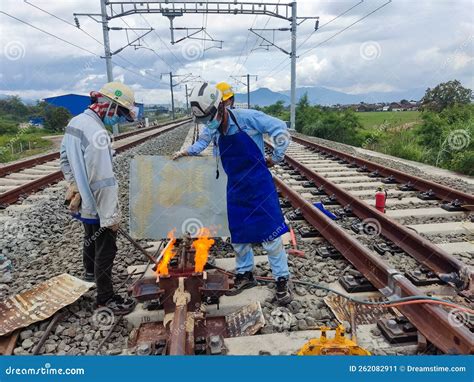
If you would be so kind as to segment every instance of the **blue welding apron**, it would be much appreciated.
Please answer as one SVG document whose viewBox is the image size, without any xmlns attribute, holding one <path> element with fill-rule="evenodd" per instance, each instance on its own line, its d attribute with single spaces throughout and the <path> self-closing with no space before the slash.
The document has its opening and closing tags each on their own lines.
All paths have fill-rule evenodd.
<svg viewBox="0 0 474 382">
<path fill-rule="evenodd" d="M 259 243 L 275 239 L 288 231 L 280 206 L 277 192 L 270 172 L 267 167 L 264 156 L 256 144 L 248 134 L 241 129 L 234 115 L 229 110 L 229 114 L 239 131 L 232 135 L 220 135 L 218 143 L 222 164 L 228 178 L 227 185 L 227 207 L 229 228 L 231 235 L 232 243 Z"/>
</svg>

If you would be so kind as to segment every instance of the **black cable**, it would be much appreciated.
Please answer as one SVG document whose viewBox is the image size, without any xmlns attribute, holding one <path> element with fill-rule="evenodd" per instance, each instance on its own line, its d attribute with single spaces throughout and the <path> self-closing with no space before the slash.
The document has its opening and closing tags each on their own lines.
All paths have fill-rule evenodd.
<svg viewBox="0 0 474 382">
<path fill-rule="evenodd" d="M 62 38 L 52 33 L 38 27 L 24 20 L 18 18 L 4 11 L 0 11 L 3 14 L 35 29 L 47 35 L 79 49 L 88 53 L 95 56 L 95 57 L 102 58 L 100 55 L 93 52 L 76 44 Z M 135 71 L 120 64 L 114 61 L 112 61 L 115 65 L 138 76 L 161 84 L 161 81 L 158 81 L 150 77 L 145 76 L 140 73 Z M 120 58 L 124 59 L 123 57 Z"/>
<path fill-rule="evenodd" d="M 367 14 L 341 30 L 332 35 L 328 38 L 319 43 L 313 47 L 305 51 L 297 57 L 301 57 L 306 54 L 336 37 L 340 34 L 344 32 L 373 14 L 387 5 L 393 1 L 389 0 L 388 1 Z M 275 75 L 279 73 L 287 67 L 290 64 L 288 63 L 282 67 L 282 68 L 275 72 L 275 70 L 285 61 L 283 60 L 271 71 L 264 77 L 270 77 L 271 75 Z"/>
</svg>

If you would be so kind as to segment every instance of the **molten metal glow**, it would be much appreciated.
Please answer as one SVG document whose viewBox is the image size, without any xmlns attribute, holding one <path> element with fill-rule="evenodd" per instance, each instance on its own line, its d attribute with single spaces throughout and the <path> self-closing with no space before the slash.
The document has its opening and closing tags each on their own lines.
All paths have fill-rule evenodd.
<svg viewBox="0 0 474 382">
<path fill-rule="evenodd" d="M 192 247 L 194 247 L 196 252 L 195 257 L 195 272 L 203 272 L 204 267 L 207 261 L 209 250 L 215 241 L 213 239 L 209 239 L 210 234 L 210 230 L 207 228 L 201 228 L 198 235 L 198 238 L 193 242 Z"/>
<path fill-rule="evenodd" d="M 172 231 L 168 232 L 167 236 L 170 240 L 166 246 L 163 251 L 163 256 L 157 268 L 157 271 L 158 275 L 168 275 L 168 265 L 170 261 L 175 255 L 176 253 L 174 247 L 176 240 L 174 233 L 174 228 Z"/>
</svg>

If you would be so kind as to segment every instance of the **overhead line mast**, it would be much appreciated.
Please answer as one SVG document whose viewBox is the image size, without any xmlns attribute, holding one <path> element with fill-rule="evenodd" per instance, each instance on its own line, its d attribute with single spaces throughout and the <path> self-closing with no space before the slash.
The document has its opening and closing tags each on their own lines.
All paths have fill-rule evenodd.
<svg viewBox="0 0 474 382">
<path fill-rule="evenodd" d="M 215 1 L 202 2 L 204 1 L 179 1 L 169 2 L 168 0 L 154 1 L 113 1 L 101 0 L 101 14 L 104 33 L 105 56 L 107 64 L 107 70 L 109 74 L 109 64 L 111 67 L 110 50 L 110 43 L 108 35 L 108 27 L 107 22 L 115 18 L 119 18 L 135 14 L 149 14 L 156 13 L 168 17 L 180 17 L 186 14 L 223 14 L 246 15 L 265 15 L 279 19 L 288 21 L 291 27 L 286 29 L 291 31 L 291 52 L 289 52 L 291 63 L 291 103 L 290 124 L 291 128 L 295 129 L 296 93 L 296 47 L 297 26 L 306 20 L 311 19 L 317 19 L 317 17 L 297 17 L 297 5 L 296 1 L 291 3 L 261 2 Z"/>
</svg>

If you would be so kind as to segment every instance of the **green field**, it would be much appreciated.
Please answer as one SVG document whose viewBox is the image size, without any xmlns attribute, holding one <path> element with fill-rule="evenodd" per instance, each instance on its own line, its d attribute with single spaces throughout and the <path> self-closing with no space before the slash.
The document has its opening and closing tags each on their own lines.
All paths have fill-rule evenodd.
<svg viewBox="0 0 474 382">
<path fill-rule="evenodd" d="M 24 131 L 19 129 L 17 133 L 0 134 L 0 163 L 4 163 L 44 152 L 51 148 L 54 144 L 49 140 L 41 138 L 46 135 L 51 135 L 51 132 L 37 129 L 28 129 Z"/>
<path fill-rule="evenodd" d="M 421 113 L 418 111 L 387 111 L 385 112 L 358 112 L 357 115 L 365 130 L 371 130 L 378 129 L 385 125 L 387 130 L 409 128 L 421 124 Z"/>
</svg>

